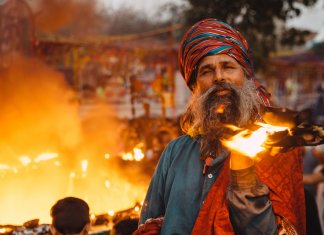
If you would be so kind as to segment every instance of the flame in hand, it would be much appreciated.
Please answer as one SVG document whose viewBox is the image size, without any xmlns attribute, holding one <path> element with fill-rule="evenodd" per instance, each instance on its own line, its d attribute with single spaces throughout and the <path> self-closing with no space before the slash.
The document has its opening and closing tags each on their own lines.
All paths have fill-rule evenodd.
<svg viewBox="0 0 324 235">
<path fill-rule="evenodd" d="M 228 139 L 221 140 L 224 146 L 225 146 L 231 150 L 238 152 L 246 156 L 253 158 L 259 153 L 266 149 L 264 145 L 270 135 L 276 132 L 281 131 L 288 130 L 288 127 L 280 126 L 275 126 L 263 123 L 256 123 L 257 126 L 261 126 L 259 128 L 253 131 L 249 129 L 244 129 L 243 131 L 241 128 L 231 125 L 225 125 L 230 129 L 235 131 L 242 130 L 239 132 L 233 136 Z"/>
</svg>

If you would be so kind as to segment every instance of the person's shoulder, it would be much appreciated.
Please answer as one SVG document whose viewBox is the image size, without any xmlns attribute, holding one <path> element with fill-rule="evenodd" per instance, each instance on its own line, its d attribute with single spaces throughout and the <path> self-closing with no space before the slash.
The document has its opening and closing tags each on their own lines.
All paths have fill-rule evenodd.
<svg viewBox="0 0 324 235">
<path fill-rule="evenodd" d="M 180 152 L 182 152 L 191 149 L 195 149 L 198 145 L 199 147 L 199 140 L 198 140 L 195 138 L 193 138 L 188 135 L 183 135 L 176 138 L 170 142 L 169 143 L 166 147 L 164 151 L 165 154 L 176 155 Z"/>
<path fill-rule="evenodd" d="M 162 162 L 166 163 L 166 165 L 170 166 L 172 162 L 173 162 L 177 159 L 187 159 L 189 155 L 198 152 L 199 155 L 199 140 L 193 138 L 188 135 L 181 135 L 183 136 L 178 137 L 170 142 L 166 147 L 161 157 L 162 158 Z M 177 161 L 180 162 L 182 161 Z"/>
<path fill-rule="evenodd" d="M 168 145 L 169 148 L 171 148 L 185 146 L 190 145 L 198 143 L 198 140 L 191 137 L 192 136 L 186 135 L 182 135 L 171 141 Z"/>
</svg>

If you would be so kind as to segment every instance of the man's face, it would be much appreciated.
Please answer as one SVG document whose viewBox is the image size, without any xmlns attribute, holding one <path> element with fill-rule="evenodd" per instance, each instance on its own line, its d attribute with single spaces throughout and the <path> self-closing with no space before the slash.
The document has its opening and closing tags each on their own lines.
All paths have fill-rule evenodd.
<svg viewBox="0 0 324 235">
<path fill-rule="evenodd" d="M 220 131 L 223 129 L 222 124 L 233 124 L 239 126 L 247 125 L 251 121 L 252 121 L 258 112 L 259 104 L 256 98 L 255 88 L 253 80 L 246 79 L 244 71 L 238 62 L 234 59 L 227 55 L 215 55 L 204 57 L 198 67 L 196 82 L 193 87 L 193 95 L 190 106 L 190 111 L 193 116 L 193 124 L 192 128 L 202 130 L 203 133 L 211 132 L 216 133 L 216 128 Z"/>
<path fill-rule="evenodd" d="M 207 56 L 203 58 L 198 67 L 197 75 L 196 80 L 196 84 L 194 85 L 194 89 L 199 91 L 201 94 L 208 90 L 216 81 L 221 82 L 225 82 L 237 85 L 238 86 L 242 86 L 244 82 L 245 76 L 243 69 L 240 65 L 236 60 L 229 56 L 224 54 L 217 55 Z M 226 91 L 218 91 L 219 95 L 226 94 Z"/>
</svg>

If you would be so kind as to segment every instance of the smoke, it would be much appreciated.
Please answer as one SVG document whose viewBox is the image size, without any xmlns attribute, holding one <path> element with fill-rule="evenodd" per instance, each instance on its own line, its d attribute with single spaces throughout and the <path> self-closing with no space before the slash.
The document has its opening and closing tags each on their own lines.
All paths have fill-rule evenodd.
<svg viewBox="0 0 324 235">
<path fill-rule="evenodd" d="M 93 33 L 98 33 L 102 28 L 104 23 L 103 16 L 101 15 L 97 1 L 93 0 L 68 0 L 70 1 L 62 0 L 37 0 L 32 4 L 35 15 L 35 25 L 37 30 L 43 32 L 58 32 L 67 34 L 82 35 Z"/>
<path fill-rule="evenodd" d="M 2 146 L 6 146 L 14 156 L 17 156 L 17 150 L 22 153 L 27 154 L 33 154 L 50 150 L 52 147 L 56 149 L 67 148 L 73 148 L 80 140 L 80 122 L 78 119 L 78 108 L 75 95 L 71 89 L 67 86 L 62 75 L 55 71 L 50 69 L 40 62 L 36 60 L 25 60 L 21 57 L 17 57 L 8 69 L 0 73 L 0 105 L 1 109 L 0 124 L 0 142 Z M 6 156 L 9 161 L 11 157 Z M 4 160 L 2 155 L 0 160 Z M 29 146 L 33 146 L 32 150 Z"/>
</svg>

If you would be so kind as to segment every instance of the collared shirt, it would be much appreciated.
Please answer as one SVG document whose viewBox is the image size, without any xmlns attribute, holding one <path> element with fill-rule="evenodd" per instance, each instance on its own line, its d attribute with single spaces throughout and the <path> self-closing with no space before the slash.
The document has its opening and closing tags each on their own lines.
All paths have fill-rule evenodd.
<svg viewBox="0 0 324 235">
<path fill-rule="evenodd" d="M 216 180 L 223 165 L 225 159 L 229 156 L 229 152 L 223 151 L 221 155 L 215 158 L 205 174 L 202 173 L 204 162 L 200 160 L 200 145 L 198 141 L 186 135 L 184 135 L 171 142 L 164 151 L 152 178 L 143 206 L 140 219 L 140 224 L 144 223 L 147 219 L 164 216 L 164 220 L 160 234 L 190 234 L 201 207 L 210 189 Z M 240 171 L 232 172 L 232 185 L 230 185 L 227 195 L 229 205 L 231 220 L 235 231 L 240 231 L 245 228 L 251 234 L 276 234 L 277 232 L 275 217 L 272 210 L 272 206 L 267 196 L 269 192 L 267 187 L 263 184 L 254 180 L 256 179 L 254 170 L 245 169 L 241 174 L 245 175 L 240 182 Z"/>
</svg>

